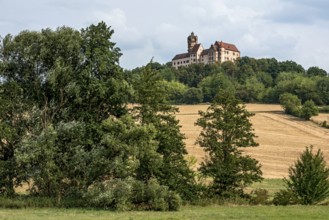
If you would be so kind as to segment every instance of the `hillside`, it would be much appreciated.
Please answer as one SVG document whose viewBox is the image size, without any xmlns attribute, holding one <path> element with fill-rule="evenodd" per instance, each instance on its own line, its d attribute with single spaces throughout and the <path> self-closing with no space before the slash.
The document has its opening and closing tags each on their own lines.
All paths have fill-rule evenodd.
<svg viewBox="0 0 329 220">
<path fill-rule="evenodd" d="M 252 104 L 248 104 L 247 107 L 248 110 L 256 114 L 251 120 L 254 126 L 255 132 L 258 137 L 257 140 L 260 145 L 256 148 L 246 149 L 246 153 L 259 160 L 262 165 L 263 176 L 266 178 L 280 178 L 287 176 L 289 166 L 292 165 L 301 152 L 305 149 L 305 146 L 312 145 L 323 150 L 327 161 L 329 161 L 329 130 L 322 128 L 311 122 L 308 122 L 283 114 L 280 105 Z M 198 117 L 198 110 L 207 110 L 207 105 L 183 105 L 179 106 L 180 112 L 176 115 L 182 126 L 182 131 L 186 136 L 186 143 L 189 154 L 195 156 L 199 162 L 202 161 L 204 154 L 202 149 L 194 144 L 195 141 L 200 131 L 199 127 L 194 126 L 194 123 Z M 325 119 L 329 121 L 329 115 L 320 115 L 313 119 L 317 120 L 321 120 Z"/>
</svg>

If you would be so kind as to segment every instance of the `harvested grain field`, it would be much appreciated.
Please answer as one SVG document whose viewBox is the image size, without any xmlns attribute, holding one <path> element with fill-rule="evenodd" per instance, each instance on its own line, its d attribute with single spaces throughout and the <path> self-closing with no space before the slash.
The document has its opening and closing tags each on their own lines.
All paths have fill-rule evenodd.
<svg viewBox="0 0 329 220">
<path fill-rule="evenodd" d="M 304 121 L 288 115 L 284 114 L 280 105 L 252 104 L 248 104 L 247 109 L 256 114 L 251 119 L 256 134 L 259 147 L 251 148 L 247 148 L 245 152 L 260 161 L 262 165 L 263 177 L 268 178 L 281 178 L 287 176 L 289 166 L 292 165 L 306 146 L 313 145 L 323 151 L 327 161 L 329 161 L 329 129 L 325 129 L 310 121 Z M 182 126 L 181 130 L 186 136 L 186 145 L 189 155 L 193 155 L 200 162 L 204 156 L 203 149 L 194 144 L 200 132 L 201 128 L 193 125 L 199 116 L 198 113 L 199 110 L 205 111 L 208 105 L 183 105 L 178 106 L 180 111 L 177 116 Z M 329 118 L 329 114 L 322 114 L 313 119 L 318 121 L 324 118 Z"/>
</svg>

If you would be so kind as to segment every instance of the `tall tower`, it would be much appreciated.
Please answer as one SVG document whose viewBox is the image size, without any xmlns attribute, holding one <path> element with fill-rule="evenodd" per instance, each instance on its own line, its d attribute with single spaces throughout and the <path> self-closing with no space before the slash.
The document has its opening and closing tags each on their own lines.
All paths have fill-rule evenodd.
<svg viewBox="0 0 329 220">
<path fill-rule="evenodd" d="M 198 38 L 195 34 L 194 36 L 194 32 L 192 32 L 191 35 L 190 34 L 187 38 L 188 46 L 188 52 L 190 53 L 192 49 L 194 46 L 194 45 L 198 44 Z"/>
</svg>

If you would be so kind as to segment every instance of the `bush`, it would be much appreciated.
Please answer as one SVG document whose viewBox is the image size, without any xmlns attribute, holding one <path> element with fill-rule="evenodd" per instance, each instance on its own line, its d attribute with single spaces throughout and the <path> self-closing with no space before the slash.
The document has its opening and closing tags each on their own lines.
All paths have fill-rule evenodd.
<svg viewBox="0 0 329 220">
<path fill-rule="evenodd" d="M 298 203 L 297 199 L 292 191 L 288 190 L 280 190 L 279 192 L 275 193 L 274 197 L 272 202 L 273 202 L 274 205 L 281 205 L 283 206 L 296 204 Z"/>
<path fill-rule="evenodd" d="M 325 199 L 329 196 L 329 170 L 326 166 L 323 154 L 319 149 L 315 155 L 312 151 L 313 147 L 307 147 L 295 164 L 289 168 L 289 178 L 284 180 L 286 184 L 288 192 L 293 194 L 300 204 L 307 205 L 317 204 Z"/>
<path fill-rule="evenodd" d="M 329 126 L 327 122 L 328 121 L 323 121 L 321 124 L 321 126 L 325 128 L 329 128 Z"/>
<path fill-rule="evenodd" d="M 251 192 L 250 204 L 255 205 L 263 204 L 262 205 L 268 204 L 269 195 L 267 190 L 265 189 L 256 189 Z"/>
<path fill-rule="evenodd" d="M 281 94 L 279 99 L 282 106 L 283 107 L 286 114 L 290 114 L 298 117 L 300 116 L 300 112 L 301 100 L 298 98 L 299 97 L 290 93 L 284 93 L 282 94 Z"/>
<path fill-rule="evenodd" d="M 115 179 L 102 184 L 92 187 L 86 195 L 85 194 L 85 199 L 90 207 L 93 207 L 107 209 L 112 209 L 122 211 L 134 209 L 141 210 L 171 211 L 175 211 L 179 210 L 181 203 L 181 199 L 179 195 L 173 192 L 168 190 L 168 187 L 160 185 L 157 181 L 152 179 L 148 183 L 144 183 L 140 181 L 135 180 L 131 178 L 125 179 Z"/>
<path fill-rule="evenodd" d="M 114 179 L 104 184 L 100 184 L 92 187 L 92 189 L 87 193 L 85 197 L 88 202 L 89 206 L 98 208 L 109 209 L 113 209 L 121 211 L 128 210 L 131 208 L 132 180 L 128 179 L 120 180 L 122 179 Z"/>
<path fill-rule="evenodd" d="M 300 117 L 306 120 L 308 120 L 313 116 L 319 115 L 318 114 L 318 109 L 315 104 L 312 100 L 309 100 L 305 102 L 302 107 L 300 113 Z"/>
<path fill-rule="evenodd" d="M 147 185 L 144 201 L 145 199 L 151 210 L 164 211 L 178 211 L 181 205 L 181 199 L 179 195 L 173 192 L 168 190 L 168 187 L 159 185 L 159 184 L 155 179 L 151 179 Z"/>
</svg>

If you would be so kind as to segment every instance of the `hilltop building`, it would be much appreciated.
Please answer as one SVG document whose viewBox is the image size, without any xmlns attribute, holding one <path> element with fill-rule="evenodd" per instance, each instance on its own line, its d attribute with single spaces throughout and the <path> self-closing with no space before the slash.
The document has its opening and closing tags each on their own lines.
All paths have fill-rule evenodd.
<svg viewBox="0 0 329 220">
<path fill-rule="evenodd" d="M 172 60 L 172 66 L 176 68 L 183 66 L 187 66 L 195 63 L 210 64 L 218 62 L 223 63 L 221 62 L 228 61 L 233 61 L 240 57 L 240 52 L 234 44 L 231 44 L 220 41 L 216 41 L 215 43 L 211 45 L 209 49 L 204 49 L 202 45 L 198 41 L 198 37 L 192 32 L 187 38 L 188 53 L 177 54 Z"/>
</svg>

